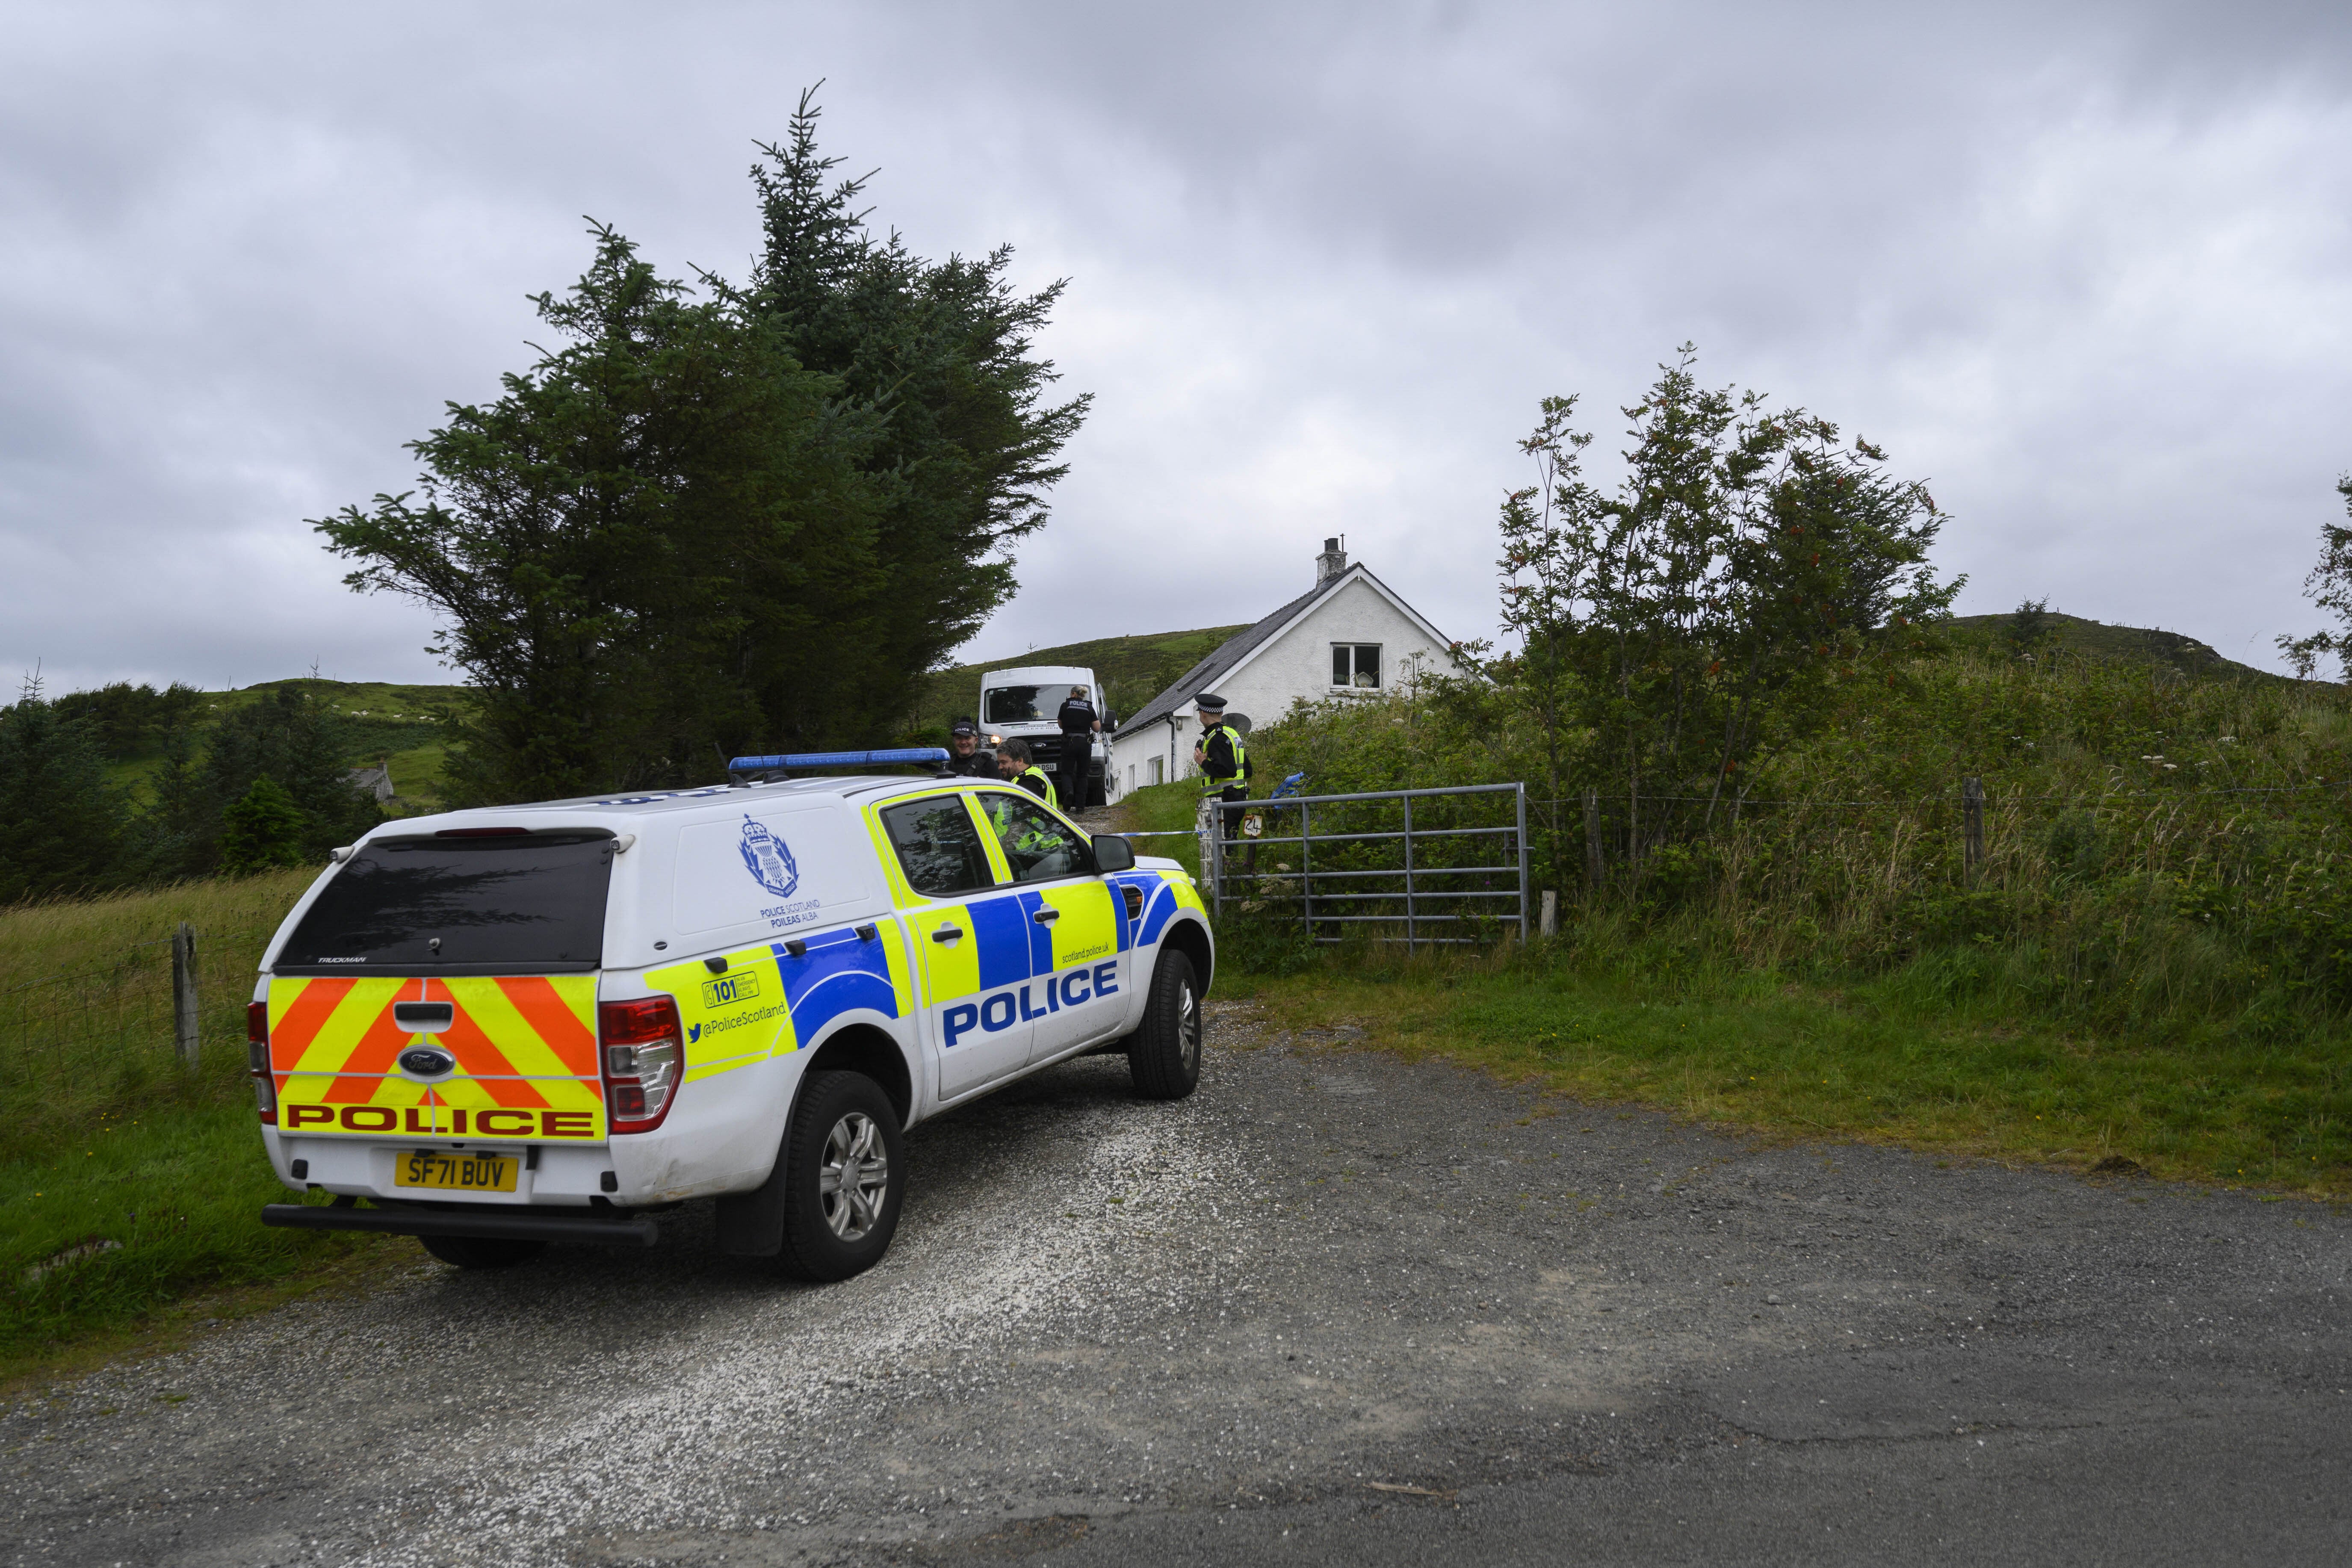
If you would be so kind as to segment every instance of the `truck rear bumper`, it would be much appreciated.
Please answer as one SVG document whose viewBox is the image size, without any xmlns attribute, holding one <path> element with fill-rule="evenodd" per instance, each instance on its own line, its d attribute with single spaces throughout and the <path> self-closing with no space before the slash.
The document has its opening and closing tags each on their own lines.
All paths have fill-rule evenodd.
<svg viewBox="0 0 2352 1568">
<path fill-rule="evenodd" d="M 446 1236 L 651 1247 L 658 1241 L 659 1226 L 653 1217 L 587 1213 L 574 1218 L 541 1209 L 489 1209 L 364 1208 L 356 1206 L 278 1204 L 264 1205 L 261 1215 L 264 1226 L 294 1228 L 361 1231 L 416 1236 Z"/>
</svg>

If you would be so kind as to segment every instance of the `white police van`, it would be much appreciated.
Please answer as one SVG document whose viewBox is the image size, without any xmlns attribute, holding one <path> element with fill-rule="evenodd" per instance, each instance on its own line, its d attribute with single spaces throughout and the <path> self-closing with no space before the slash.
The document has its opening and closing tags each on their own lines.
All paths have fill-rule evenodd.
<svg viewBox="0 0 2352 1568">
<path fill-rule="evenodd" d="M 464 811 L 386 823 L 336 857 L 272 939 L 248 1016 L 254 1079 L 268 1154 L 282 1182 L 332 1201 L 266 1206 L 265 1224 L 415 1234 L 436 1257 L 467 1267 L 507 1266 L 557 1240 L 652 1245 L 661 1209 L 716 1196 L 719 1245 L 809 1279 L 839 1279 L 872 1265 L 889 1245 L 904 1190 L 900 1134 L 919 1120 L 1076 1054 L 1123 1051 L 1141 1095 L 1181 1099 L 1196 1086 L 1214 944 L 1198 890 L 1174 861 L 1137 858 L 1118 836 L 1090 836 L 1017 787 L 924 775 L 764 778 L 766 770 L 938 763 L 945 752 L 919 751 L 737 760 L 738 782 L 710 788 Z"/>
<path fill-rule="evenodd" d="M 1091 668 L 1081 667 L 1028 666 L 984 671 L 981 682 L 979 723 L 988 747 L 992 749 L 1007 739 L 1022 739 L 1038 766 L 1060 779 L 1076 774 L 1084 777 L 1083 798 L 1060 803 L 1070 809 L 1103 806 L 1109 798 L 1110 731 L 1116 728 L 1116 715 L 1107 708 L 1107 693 Z M 1103 731 L 1075 742 L 1087 748 L 1086 762 L 1077 769 L 1066 769 L 1064 750 L 1074 742 L 1061 733 L 1057 715 L 1062 702 L 1075 689 L 1083 690 L 1103 723 Z"/>
</svg>

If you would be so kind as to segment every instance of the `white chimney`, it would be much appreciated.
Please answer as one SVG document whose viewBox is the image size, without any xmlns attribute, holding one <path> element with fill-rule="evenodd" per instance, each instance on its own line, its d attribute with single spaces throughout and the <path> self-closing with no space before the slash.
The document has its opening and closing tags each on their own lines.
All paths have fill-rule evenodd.
<svg viewBox="0 0 2352 1568">
<path fill-rule="evenodd" d="M 1345 572 L 1348 566 L 1348 558 L 1341 547 L 1342 540 L 1339 537 L 1326 538 L 1324 551 L 1316 558 L 1317 565 L 1316 586 L 1319 588 Z"/>
</svg>

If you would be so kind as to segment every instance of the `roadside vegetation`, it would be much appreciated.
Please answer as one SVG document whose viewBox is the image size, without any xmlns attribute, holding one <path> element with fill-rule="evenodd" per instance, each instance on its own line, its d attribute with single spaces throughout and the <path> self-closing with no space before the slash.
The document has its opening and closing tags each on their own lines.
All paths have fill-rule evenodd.
<svg viewBox="0 0 2352 1568">
<path fill-rule="evenodd" d="M 1633 1097 L 1752 1125 L 2090 1162 L 2115 1154 L 2169 1173 L 2343 1192 L 2352 1161 L 2352 692 L 2151 647 L 2085 652 L 2082 627 L 2030 603 L 2013 616 L 1954 625 L 1926 556 L 1944 520 L 1923 486 L 1887 477 L 1882 453 L 1821 421 L 1696 384 L 1687 354 L 1631 410 L 1627 478 L 1607 494 L 1584 480 L 1571 400 L 1551 399 L 1527 446 L 1539 479 L 1505 507 L 1501 595 L 1510 649 L 1460 648 L 1460 664 L 1384 692 L 1301 707 L 1250 738 L 1259 784 L 1303 770 L 1312 794 L 1526 780 L 1537 884 L 1559 897 L 1558 938 L 1490 964 L 1402 958 L 1360 941 L 1319 949 L 1278 896 L 1229 900 L 1223 950 L 1236 975 L 1292 1020 L 1352 1019 L 1375 1039 L 1532 1075 L 1578 1093 Z M 2352 552 L 2331 524 L 2314 597 L 2336 609 Z M 2289 654 L 2342 652 L 2340 633 L 2300 639 Z"/>
<path fill-rule="evenodd" d="M 190 1294 L 267 1282 L 364 1251 L 366 1238 L 263 1229 L 255 1219 L 260 1205 L 287 1198 L 262 1158 L 245 1049 L 245 1008 L 267 938 L 315 873 L 306 868 L 80 900 L 54 900 L 0 911 L 0 1373 L 90 1335 L 117 1332 Z M 195 927 L 200 1008 L 197 1060 L 192 1071 L 175 1055 L 169 937 L 182 921 Z"/>
</svg>

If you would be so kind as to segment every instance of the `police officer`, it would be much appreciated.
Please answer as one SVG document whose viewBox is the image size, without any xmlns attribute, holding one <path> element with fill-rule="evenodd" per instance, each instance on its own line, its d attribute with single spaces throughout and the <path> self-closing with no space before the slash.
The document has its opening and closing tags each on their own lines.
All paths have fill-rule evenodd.
<svg viewBox="0 0 2352 1568">
<path fill-rule="evenodd" d="M 951 724 L 950 731 L 950 756 L 944 770 L 951 775 L 991 778 L 1000 776 L 994 760 L 978 752 L 978 729 L 971 719 L 959 718 Z"/>
<path fill-rule="evenodd" d="M 1101 730 L 1101 722 L 1083 686 L 1073 686 L 1056 714 L 1060 736 L 1059 772 L 1061 796 L 1071 803 L 1071 809 L 1077 810 L 1089 801 L 1088 778 L 1092 758 L 1093 735 Z"/>
<path fill-rule="evenodd" d="M 1196 714 L 1202 732 L 1193 751 L 1193 759 L 1203 778 L 1203 796 L 1226 803 L 1219 808 L 1221 838 L 1237 839 L 1253 770 L 1241 732 L 1224 724 L 1225 699 L 1213 692 L 1202 692 L 1195 699 Z"/>
<path fill-rule="evenodd" d="M 999 777 L 1026 789 L 1051 807 L 1059 804 L 1050 777 L 1034 763 L 1026 742 L 1016 737 L 1000 742 L 997 753 Z"/>
</svg>

